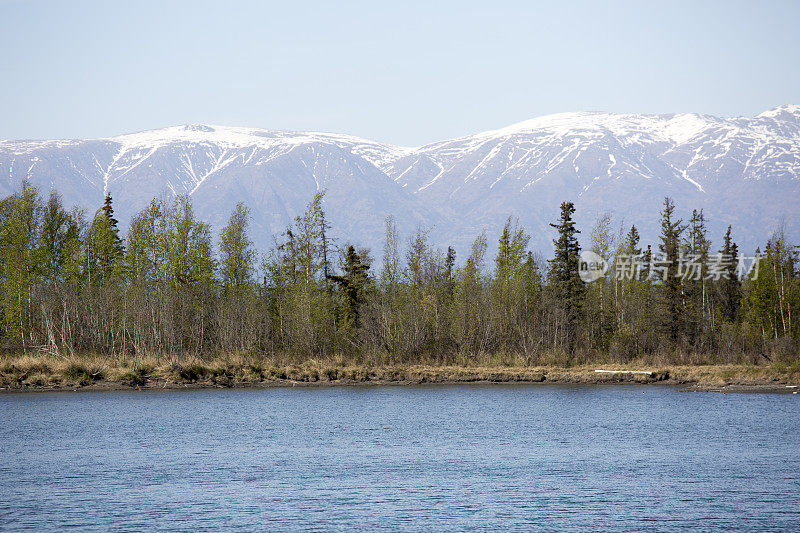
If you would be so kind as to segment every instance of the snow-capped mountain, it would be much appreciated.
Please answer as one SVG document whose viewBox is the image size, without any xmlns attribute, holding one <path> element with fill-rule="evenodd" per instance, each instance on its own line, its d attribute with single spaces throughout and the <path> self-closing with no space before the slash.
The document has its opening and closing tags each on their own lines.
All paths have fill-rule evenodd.
<svg viewBox="0 0 800 533">
<path fill-rule="evenodd" d="M 366 244 L 379 253 L 385 214 L 394 214 L 401 232 L 407 235 L 420 226 L 428 229 L 435 245 L 454 245 L 462 254 L 482 230 L 494 241 L 507 216 L 517 216 L 533 235 L 532 247 L 549 254 L 553 232 L 548 224 L 556 219 L 561 200 L 574 200 L 585 245 L 595 218 L 610 211 L 618 225 L 637 224 L 646 241 L 654 241 L 658 232 L 658 214 L 665 196 L 672 196 L 684 218 L 695 208 L 705 210 L 715 245 L 729 223 L 743 250 L 752 251 L 782 224 L 794 243 L 800 239 L 800 106 L 785 105 L 751 118 L 720 118 L 704 115 L 625 115 L 605 113 L 565 113 L 533 119 L 500 129 L 414 148 L 401 148 L 345 135 L 289 132 L 213 126 L 181 126 L 97 140 L 0 141 L 0 196 L 12 193 L 25 178 L 45 191 L 55 187 L 67 203 L 97 209 L 106 191 L 112 191 L 119 219 L 125 224 L 155 196 L 191 195 L 198 215 L 220 229 L 238 200 L 247 203 L 253 215 L 253 238 L 261 249 L 269 248 L 273 234 L 282 231 L 321 187 L 327 189 L 326 208 L 338 238 Z"/>
<path fill-rule="evenodd" d="M 535 247 L 548 248 L 553 231 L 547 225 L 556 218 L 561 199 L 575 200 L 577 219 L 586 239 L 596 217 L 610 211 L 618 222 L 635 223 L 651 241 L 656 235 L 664 196 L 672 196 L 683 214 L 702 207 L 710 220 L 712 235 L 717 241 L 728 224 L 733 224 L 736 236 L 748 250 L 757 247 L 783 222 L 796 238 L 800 220 L 800 106 L 784 106 L 752 118 L 723 119 L 702 115 L 621 115 L 605 113 L 566 113 L 538 118 L 493 131 L 424 146 L 399 157 L 386 172 L 428 205 L 436 206 L 451 223 L 438 234 L 441 240 L 454 241 L 462 248 L 480 228 L 490 227 L 495 235 L 509 213 L 514 213 L 533 232 Z M 451 227 L 470 229 L 466 232 L 452 232 Z"/>
<path fill-rule="evenodd" d="M 115 202 L 115 212 L 123 227 L 156 196 L 169 199 L 179 195 L 191 195 L 198 218 L 210 222 L 217 230 L 223 226 L 237 202 L 244 201 L 252 212 L 252 238 L 261 250 L 272 246 L 272 236 L 284 230 L 320 189 L 327 189 L 326 209 L 337 236 L 374 244 L 382 240 L 385 213 L 393 213 L 401 227 L 442 223 L 436 212 L 427 209 L 380 169 L 404 153 L 404 149 L 384 145 L 349 136 L 317 133 L 297 133 L 240 128 L 193 125 L 149 131 L 107 139 L 64 141 L 0 141 L 0 176 L 8 177 L 0 182 L 0 195 L 11 194 L 25 178 L 46 192 L 52 188 L 63 194 L 65 205 L 78 204 L 93 213 L 101 204 L 106 191 L 111 191 Z"/>
</svg>

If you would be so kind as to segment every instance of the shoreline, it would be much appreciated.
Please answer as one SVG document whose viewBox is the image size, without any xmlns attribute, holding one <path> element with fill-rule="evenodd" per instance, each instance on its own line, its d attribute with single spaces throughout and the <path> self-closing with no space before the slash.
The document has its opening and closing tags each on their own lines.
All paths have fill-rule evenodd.
<svg viewBox="0 0 800 533">
<path fill-rule="evenodd" d="M 666 386 L 676 388 L 682 392 L 699 392 L 749 394 L 797 394 L 800 389 L 797 385 L 769 384 L 727 384 L 722 386 L 705 383 L 686 384 L 668 380 L 656 382 L 610 381 L 596 382 L 574 381 L 491 381 L 487 380 L 459 381 L 428 381 L 422 382 L 400 381 L 363 381 L 321 382 L 312 383 L 288 381 L 242 382 L 225 386 L 213 383 L 155 383 L 142 386 L 133 386 L 111 382 L 100 382 L 84 386 L 58 385 L 34 387 L 0 387 L 0 397 L 5 394 L 27 394 L 61 392 L 137 392 L 222 390 L 262 390 L 284 388 L 371 387 L 404 387 L 424 385 L 442 386 L 473 385 L 579 385 L 586 386 L 647 385 Z"/>
<path fill-rule="evenodd" d="M 214 361 L 204 364 L 195 364 L 129 367 L 127 362 L 113 366 L 97 367 L 95 359 L 79 362 L 46 363 L 32 356 L 22 356 L 0 363 L 0 393 L 76 391 L 123 391 L 267 388 L 365 386 L 405 386 L 425 384 L 457 385 L 462 384 L 573 384 L 577 385 L 652 384 L 677 387 L 684 391 L 699 392 L 747 393 L 751 392 L 797 394 L 800 390 L 800 371 L 796 365 L 669 365 L 656 368 L 641 364 L 598 364 L 569 367 L 551 366 L 511 366 L 401 365 L 372 366 L 360 365 L 328 365 L 312 362 L 295 365 L 276 365 L 264 366 L 251 362 Z"/>
</svg>

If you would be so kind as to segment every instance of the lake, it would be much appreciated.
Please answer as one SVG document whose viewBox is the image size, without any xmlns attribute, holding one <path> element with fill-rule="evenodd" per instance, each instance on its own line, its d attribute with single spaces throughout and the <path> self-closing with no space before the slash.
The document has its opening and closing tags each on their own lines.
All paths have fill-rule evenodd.
<svg viewBox="0 0 800 533">
<path fill-rule="evenodd" d="M 66 528 L 148 530 L 411 530 L 434 531 L 478 529 L 531 530 L 643 530 L 800 529 L 800 395 L 679 392 L 666 386 L 442 385 L 432 386 L 281 388 L 255 390 L 40 393 L 0 394 L 0 529 L 62 530 Z"/>
</svg>

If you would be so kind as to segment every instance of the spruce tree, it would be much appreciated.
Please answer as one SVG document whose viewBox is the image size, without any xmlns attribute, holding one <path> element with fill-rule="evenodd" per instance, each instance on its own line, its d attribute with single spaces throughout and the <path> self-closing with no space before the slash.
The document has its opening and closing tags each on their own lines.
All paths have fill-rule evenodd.
<svg viewBox="0 0 800 533">
<path fill-rule="evenodd" d="M 664 208 L 661 214 L 661 241 L 659 248 L 662 254 L 661 261 L 661 288 L 664 311 L 663 326 L 673 343 L 679 340 L 684 310 L 683 299 L 683 286 L 679 271 L 679 263 L 681 251 L 681 236 L 685 228 L 682 224 L 682 220 L 675 218 L 674 213 L 675 205 L 671 198 L 667 197 L 664 203 Z"/>
<path fill-rule="evenodd" d="M 124 253 L 123 243 L 119 235 L 118 221 L 114 217 L 113 202 L 110 192 L 105 197 L 103 205 L 96 214 L 90 230 L 89 256 L 92 272 L 90 276 L 93 281 L 104 285 L 109 283 L 115 275 L 119 273 L 120 264 Z"/>
<path fill-rule="evenodd" d="M 318 218 L 320 229 L 320 241 L 322 261 L 323 275 L 324 282 L 327 290 L 330 291 L 330 288 L 328 278 L 331 269 L 330 266 L 329 253 L 331 240 L 329 236 L 330 224 L 327 220 L 321 205 L 321 201 L 324 195 L 325 190 L 320 193 L 320 201 L 317 207 L 318 211 Z"/>
<path fill-rule="evenodd" d="M 577 337 L 580 318 L 582 313 L 585 293 L 585 286 L 579 276 L 579 262 L 580 248 L 576 235 L 581 232 L 575 228 L 575 223 L 572 219 L 575 209 L 573 203 L 564 201 L 561 205 L 561 214 L 557 224 L 551 224 L 558 232 L 558 238 L 553 241 L 555 245 L 555 256 L 550 262 L 550 280 L 554 290 L 556 299 L 564 314 L 564 326 L 566 346 L 570 351 L 574 350 Z"/>
<path fill-rule="evenodd" d="M 738 261 L 738 247 L 732 239 L 731 232 L 732 229 L 730 224 L 723 238 L 723 246 L 719 251 L 721 255 L 722 263 L 722 270 L 720 279 L 718 281 L 718 288 L 720 296 L 720 304 L 722 319 L 728 322 L 733 322 L 736 320 L 742 295 L 741 284 L 737 267 Z"/>
<path fill-rule="evenodd" d="M 336 283 L 339 287 L 343 294 L 347 318 L 356 328 L 360 328 L 360 310 L 364 297 L 364 293 L 368 280 L 367 274 L 370 266 L 361 255 L 357 253 L 354 246 L 350 245 L 347 250 L 342 268 L 344 275 L 327 274 L 327 278 Z"/>
<path fill-rule="evenodd" d="M 106 217 L 109 221 L 112 228 L 118 231 L 118 221 L 114 217 L 113 200 L 110 192 L 108 192 L 105 197 L 103 206 L 101 209 Z"/>
<path fill-rule="evenodd" d="M 641 248 L 638 247 L 640 236 L 638 230 L 635 225 L 632 225 L 627 235 L 626 241 L 628 246 L 628 252 L 632 255 L 637 255 L 641 254 Z"/>
<path fill-rule="evenodd" d="M 641 265 L 642 272 L 641 275 L 641 279 L 648 283 L 651 279 L 652 273 L 652 249 L 649 243 L 646 248 L 642 254 Z"/>
<path fill-rule="evenodd" d="M 645 339 L 645 333 L 649 330 L 645 321 L 647 314 L 644 310 L 649 306 L 647 278 L 650 252 L 649 245 L 646 252 L 642 253 L 638 228 L 633 224 L 619 247 L 619 251 L 615 261 L 615 271 L 614 291 L 616 320 L 617 324 L 611 341 L 611 351 L 617 357 L 623 360 L 627 360 L 639 354 Z"/>
<path fill-rule="evenodd" d="M 108 192 L 105 197 L 103 206 L 101 209 L 108 222 L 109 230 L 111 232 L 112 248 L 113 246 L 112 252 L 114 260 L 118 260 L 122 255 L 124 251 L 123 244 L 119 234 L 118 220 L 114 217 L 113 200 L 110 192 Z"/>
<path fill-rule="evenodd" d="M 696 340 L 700 337 L 702 329 L 705 323 L 705 318 L 708 299 L 707 274 L 707 265 L 709 257 L 709 249 L 711 244 L 706 235 L 705 217 L 703 211 L 693 210 L 691 218 L 689 222 L 687 239 L 685 245 L 686 259 L 690 262 L 685 270 L 686 277 L 685 282 L 685 287 L 687 311 L 686 330 L 689 335 Z"/>
<path fill-rule="evenodd" d="M 445 274 L 446 294 L 449 300 L 452 300 L 455 283 L 455 271 L 456 251 L 450 246 L 448 246 L 445 262 Z"/>
</svg>

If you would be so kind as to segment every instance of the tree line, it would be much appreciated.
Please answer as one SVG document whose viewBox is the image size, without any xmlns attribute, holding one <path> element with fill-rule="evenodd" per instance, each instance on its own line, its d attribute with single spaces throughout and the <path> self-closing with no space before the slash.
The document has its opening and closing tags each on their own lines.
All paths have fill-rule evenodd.
<svg viewBox="0 0 800 533">
<path fill-rule="evenodd" d="M 492 243 L 484 233 L 476 238 L 467 257 L 459 261 L 453 248 L 442 250 L 431 245 L 425 230 L 419 229 L 404 243 L 391 216 L 386 219 L 384 245 L 378 262 L 371 251 L 349 243 L 333 245 L 322 204 L 325 193 L 317 193 L 301 216 L 276 239 L 269 253 L 260 257 L 248 232 L 249 214 L 244 204 L 238 204 L 215 242 L 210 225 L 197 219 L 188 196 L 169 201 L 155 199 L 132 220 L 124 239 L 115 219 L 111 195 L 91 217 L 77 207 L 68 211 L 55 191 L 46 200 L 35 187 L 24 183 L 18 192 L 0 201 L 0 347 L 4 352 L 43 351 L 66 357 L 79 353 L 209 357 L 238 351 L 297 361 L 343 355 L 365 362 L 400 363 L 423 361 L 466 362 L 485 355 L 507 357 L 525 364 L 568 364 L 595 361 L 649 360 L 664 363 L 798 361 L 800 297 L 799 251 L 779 231 L 759 251 L 757 270 L 742 276 L 730 227 L 717 247 L 712 246 L 703 212 L 695 210 L 687 221 L 677 218 L 672 200 L 665 198 L 658 245 L 641 248 L 637 227 L 615 230 L 610 215 L 602 216 L 586 235 L 575 226 L 573 203 L 563 202 L 559 219 L 553 223 L 555 252 L 548 260 L 529 251 L 530 235 L 511 218 Z M 590 250 L 607 261 L 607 269 L 589 284 L 580 278 L 582 250 Z M 693 257 L 691 277 L 682 260 Z M 619 275 L 633 263 L 628 276 Z"/>
</svg>

